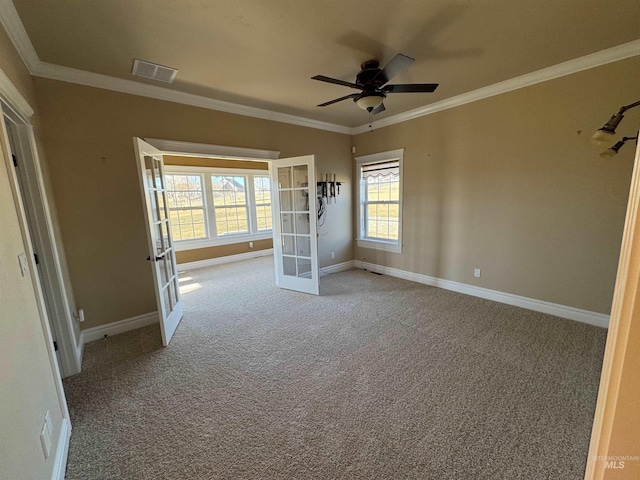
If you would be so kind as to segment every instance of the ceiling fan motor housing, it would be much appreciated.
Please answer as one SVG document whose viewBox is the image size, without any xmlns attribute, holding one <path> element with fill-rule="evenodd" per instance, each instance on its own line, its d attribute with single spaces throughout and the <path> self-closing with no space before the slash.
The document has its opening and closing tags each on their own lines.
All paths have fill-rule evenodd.
<svg viewBox="0 0 640 480">
<path fill-rule="evenodd" d="M 355 83 L 363 87 L 365 91 L 373 91 L 382 84 L 382 78 L 381 81 L 372 82 L 381 70 L 380 70 L 379 66 L 379 62 L 376 60 L 370 60 L 361 64 L 361 71 L 357 75 Z"/>
</svg>

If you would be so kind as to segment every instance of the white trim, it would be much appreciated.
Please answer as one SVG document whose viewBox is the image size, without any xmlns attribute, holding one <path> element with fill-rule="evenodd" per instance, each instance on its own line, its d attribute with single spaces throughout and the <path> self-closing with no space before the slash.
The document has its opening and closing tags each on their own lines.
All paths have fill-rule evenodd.
<svg viewBox="0 0 640 480">
<path fill-rule="evenodd" d="M 355 135 L 403 122 L 494 96 L 558 78 L 635 56 L 640 55 L 640 40 L 636 40 L 545 68 L 468 92 L 421 107 L 384 118 L 378 121 L 374 121 L 372 125 L 364 124 L 353 128 L 351 134 Z"/>
<path fill-rule="evenodd" d="M 65 476 L 67 460 L 69 448 L 69 443 L 71 435 L 71 426 L 70 422 L 67 418 L 63 418 L 61 426 L 61 430 L 59 435 L 58 440 L 54 464 L 52 473 L 51 480 L 64 480 Z"/>
<path fill-rule="evenodd" d="M 211 247 L 245 243 L 255 241 L 271 239 L 273 237 L 271 229 L 269 231 L 252 234 L 238 234 L 230 236 L 221 236 L 210 239 L 202 239 L 188 240 L 174 241 L 174 247 L 176 252 L 185 251 Z"/>
<path fill-rule="evenodd" d="M 387 242 L 383 240 L 379 240 L 362 238 L 356 238 L 357 247 L 378 250 L 385 251 L 393 253 L 401 253 L 402 248 L 402 244 L 398 242 L 398 243 Z"/>
<path fill-rule="evenodd" d="M 159 323 L 158 311 L 148 313 L 106 324 L 82 330 L 82 343 L 84 344 L 109 336 L 120 334 L 128 331 L 133 330 L 157 323 Z"/>
<path fill-rule="evenodd" d="M 416 273 L 370 263 L 354 260 L 355 267 L 415 282 L 465 294 L 494 301 L 564 318 L 608 329 L 609 321 L 609 315 L 599 313 L 512 294 L 438 278 Z"/>
<path fill-rule="evenodd" d="M 279 158 L 280 152 L 278 151 L 255 149 L 249 148 L 187 142 L 150 138 L 144 138 L 146 142 L 157 148 L 167 155 L 182 155 L 189 154 L 194 156 L 198 156 L 228 159 L 257 160 L 262 159 L 267 160 Z"/>
<path fill-rule="evenodd" d="M 7 76 L 0 67 L 0 96 L 4 98 L 9 105 L 16 110 L 18 114 L 25 118 L 29 118 L 34 115 L 34 110 Z"/>
<path fill-rule="evenodd" d="M 332 274 L 346 271 L 354 269 L 354 261 L 349 261 L 343 262 L 336 264 L 331 265 L 324 267 L 320 267 L 320 271 L 321 275 L 324 274 Z"/>
<path fill-rule="evenodd" d="M 351 134 L 351 128 L 344 126 L 312 119 L 224 101 L 154 85 L 146 84 L 131 80 L 123 79 L 44 62 L 40 62 L 37 68 L 31 73 L 35 76 L 129 94 L 229 113 L 245 116 L 345 134 Z"/>
<path fill-rule="evenodd" d="M 265 256 L 273 255 L 273 248 L 272 248 L 255 251 L 215 258 L 179 264 L 177 266 L 179 272 L 212 266 L 255 258 Z"/>
<path fill-rule="evenodd" d="M 0 0 L 0 21 L 16 49 L 27 69 L 32 75 L 37 69 L 41 62 L 28 35 L 24 26 L 11 0 Z"/>
</svg>

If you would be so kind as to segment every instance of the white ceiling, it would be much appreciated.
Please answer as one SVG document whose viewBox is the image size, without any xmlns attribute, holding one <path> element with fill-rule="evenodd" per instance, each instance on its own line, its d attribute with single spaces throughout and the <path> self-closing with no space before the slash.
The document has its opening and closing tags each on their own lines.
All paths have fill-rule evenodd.
<svg viewBox="0 0 640 480">
<path fill-rule="evenodd" d="M 130 0 L 82 1 L 14 0 L 16 10 L 41 61 L 244 105 L 351 127 L 367 123 L 368 115 L 349 100 L 322 109 L 314 105 L 354 92 L 350 88 L 313 81 L 310 76 L 321 74 L 353 82 L 361 62 L 376 57 L 383 65 L 399 52 L 416 58 L 416 62 L 390 83 L 441 83 L 434 94 L 390 94 L 385 103 L 388 111 L 376 116 L 378 120 L 640 38 L 640 2 L 634 0 L 481 0 L 472 1 L 426 0 L 367 1 L 341 0 Z M 169 86 L 130 75 L 135 57 L 180 69 L 175 82 Z"/>
</svg>

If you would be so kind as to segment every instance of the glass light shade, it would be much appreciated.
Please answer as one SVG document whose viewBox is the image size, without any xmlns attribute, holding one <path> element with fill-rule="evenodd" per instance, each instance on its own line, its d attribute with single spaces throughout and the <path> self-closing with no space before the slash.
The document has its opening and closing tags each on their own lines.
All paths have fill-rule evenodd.
<svg viewBox="0 0 640 480">
<path fill-rule="evenodd" d="M 384 97 L 380 95 L 376 95 L 372 95 L 364 96 L 356 100 L 356 104 L 361 108 L 365 110 L 375 109 L 383 103 Z"/>
<path fill-rule="evenodd" d="M 590 140 L 592 144 L 601 147 L 606 147 L 610 145 L 613 141 L 614 136 L 614 132 L 606 131 L 607 130 L 598 129 L 593 135 Z"/>
<path fill-rule="evenodd" d="M 618 151 L 612 148 L 610 148 L 604 151 L 599 154 L 602 158 L 608 159 L 613 157 L 614 156 L 618 153 Z"/>
</svg>

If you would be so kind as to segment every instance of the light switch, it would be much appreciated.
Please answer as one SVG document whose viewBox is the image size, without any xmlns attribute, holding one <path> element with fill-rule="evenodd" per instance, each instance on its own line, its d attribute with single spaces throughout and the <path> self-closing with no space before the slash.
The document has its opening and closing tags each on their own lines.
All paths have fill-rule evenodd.
<svg viewBox="0 0 640 480">
<path fill-rule="evenodd" d="M 29 269 L 29 268 L 26 255 L 23 251 L 23 253 L 19 254 L 18 258 L 21 271 L 21 275 L 24 277 L 28 275 Z"/>
</svg>

